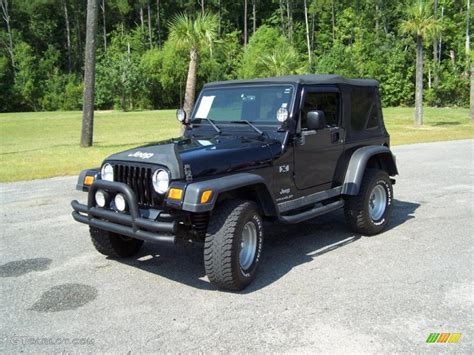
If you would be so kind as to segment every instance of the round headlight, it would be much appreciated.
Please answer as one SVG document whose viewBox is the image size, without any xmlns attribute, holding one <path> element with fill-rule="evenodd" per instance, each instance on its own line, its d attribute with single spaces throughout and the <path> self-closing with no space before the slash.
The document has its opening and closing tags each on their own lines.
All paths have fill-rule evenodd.
<svg viewBox="0 0 474 355">
<path fill-rule="evenodd" d="M 152 177 L 153 186 L 156 192 L 160 194 L 163 194 L 167 192 L 169 186 L 170 180 L 169 174 L 165 170 L 159 169 L 154 172 L 154 173 Z"/>
<path fill-rule="evenodd" d="M 125 196 L 120 193 L 118 193 L 115 197 L 114 199 L 115 207 L 119 212 L 124 212 L 126 209 L 127 204 L 126 203 Z"/>
<path fill-rule="evenodd" d="M 114 173 L 113 168 L 111 164 L 106 163 L 106 164 L 103 165 L 101 171 L 101 179 L 103 180 L 110 181 L 114 181 Z"/>
</svg>

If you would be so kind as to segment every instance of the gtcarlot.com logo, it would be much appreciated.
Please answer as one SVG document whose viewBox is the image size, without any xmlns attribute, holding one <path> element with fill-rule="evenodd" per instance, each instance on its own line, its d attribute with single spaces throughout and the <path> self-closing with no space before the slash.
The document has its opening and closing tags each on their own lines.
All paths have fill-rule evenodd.
<svg viewBox="0 0 474 355">
<path fill-rule="evenodd" d="M 43 345 L 56 346 L 60 345 L 73 346 L 91 346 L 95 344 L 95 339 L 91 338 L 80 338 L 58 337 L 40 337 L 17 335 L 0 335 L 0 344 L 21 345 L 23 346 L 28 345 Z"/>
<path fill-rule="evenodd" d="M 461 337 L 461 333 L 430 333 L 426 341 L 426 343 L 458 343 Z"/>
</svg>

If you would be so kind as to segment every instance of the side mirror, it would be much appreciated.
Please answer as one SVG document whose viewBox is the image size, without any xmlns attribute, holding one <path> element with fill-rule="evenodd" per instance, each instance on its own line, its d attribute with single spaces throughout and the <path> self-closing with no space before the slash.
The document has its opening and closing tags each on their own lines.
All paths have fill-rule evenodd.
<svg viewBox="0 0 474 355">
<path fill-rule="evenodd" d="M 183 108 L 179 108 L 176 112 L 176 117 L 178 121 L 185 125 L 187 124 L 186 121 L 186 113 Z"/>
<path fill-rule="evenodd" d="M 315 110 L 313 111 L 309 111 L 307 114 L 306 123 L 308 130 L 317 130 L 322 129 L 326 127 L 326 121 L 324 112 L 319 110 Z"/>
</svg>

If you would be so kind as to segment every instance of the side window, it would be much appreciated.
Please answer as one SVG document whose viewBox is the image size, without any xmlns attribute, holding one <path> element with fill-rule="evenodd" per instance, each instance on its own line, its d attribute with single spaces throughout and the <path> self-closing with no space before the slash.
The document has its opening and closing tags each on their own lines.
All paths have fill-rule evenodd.
<svg viewBox="0 0 474 355">
<path fill-rule="evenodd" d="M 367 88 L 364 87 L 360 88 L 352 88 L 351 107 L 351 124 L 352 130 L 357 131 L 362 131 L 367 125 L 367 128 L 372 128 L 377 126 L 378 122 L 377 99 L 375 91 L 373 88 Z"/>
<path fill-rule="evenodd" d="M 306 117 L 308 112 L 314 110 L 319 110 L 324 112 L 326 119 L 326 123 L 328 127 L 334 127 L 338 126 L 339 110 L 339 93 L 334 93 L 310 92 L 306 94 L 304 104 L 301 115 L 301 128 L 303 129 L 307 128 L 306 121 Z"/>
</svg>

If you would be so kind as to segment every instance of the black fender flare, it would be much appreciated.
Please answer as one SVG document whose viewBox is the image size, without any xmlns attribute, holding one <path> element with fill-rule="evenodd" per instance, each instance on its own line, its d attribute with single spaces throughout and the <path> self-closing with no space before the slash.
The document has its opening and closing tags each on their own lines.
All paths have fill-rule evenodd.
<svg viewBox="0 0 474 355">
<path fill-rule="evenodd" d="M 356 149 L 352 155 L 347 168 L 342 188 L 341 194 L 346 195 L 358 195 L 363 176 L 369 159 L 375 156 L 378 156 L 385 161 L 387 173 L 391 176 L 399 175 L 396 165 L 396 159 L 388 147 L 384 146 L 366 146 Z"/>
<path fill-rule="evenodd" d="M 186 187 L 185 194 L 182 205 L 182 210 L 196 213 L 209 211 L 213 210 L 216 202 L 220 194 L 247 186 L 258 186 L 256 199 L 263 203 L 264 212 L 267 214 L 276 214 L 278 209 L 264 178 L 259 175 L 250 173 L 237 173 L 235 174 L 212 179 L 189 183 Z M 212 193 L 210 201 L 206 203 L 200 203 L 202 193 L 210 189 Z"/>
</svg>

